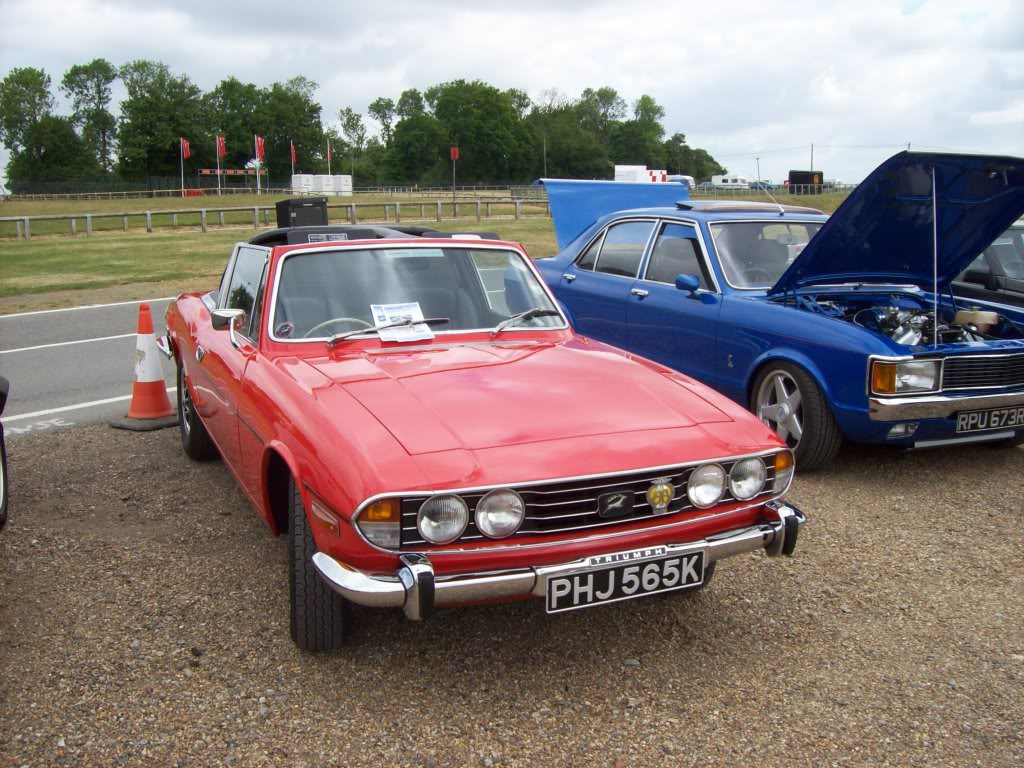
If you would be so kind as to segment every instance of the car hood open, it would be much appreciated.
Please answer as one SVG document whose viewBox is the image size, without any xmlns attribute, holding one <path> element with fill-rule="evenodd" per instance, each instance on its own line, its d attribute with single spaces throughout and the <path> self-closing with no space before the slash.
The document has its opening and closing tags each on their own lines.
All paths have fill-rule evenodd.
<svg viewBox="0 0 1024 768">
<path fill-rule="evenodd" d="M 588 340 L 578 339 L 563 343 L 450 345 L 335 359 L 308 359 L 309 363 L 348 392 L 382 423 L 411 455 L 458 449 L 474 450 L 600 435 L 614 441 L 619 434 L 637 431 L 663 430 L 734 421 L 727 413 L 647 363 L 637 361 L 620 352 Z"/>
<path fill-rule="evenodd" d="M 849 195 L 779 279 L 769 293 L 780 293 L 813 284 L 878 281 L 913 284 L 931 291 L 935 273 L 941 290 L 1024 212 L 1024 159 L 1011 157 L 902 152 L 883 162 Z M 937 250 L 933 239 L 933 171 L 935 192 L 934 209 L 937 213 Z"/>
</svg>

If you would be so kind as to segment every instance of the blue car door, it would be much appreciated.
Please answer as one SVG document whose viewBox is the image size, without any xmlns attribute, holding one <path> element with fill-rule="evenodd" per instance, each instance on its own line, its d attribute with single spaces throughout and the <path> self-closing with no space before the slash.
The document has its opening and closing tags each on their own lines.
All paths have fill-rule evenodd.
<svg viewBox="0 0 1024 768">
<path fill-rule="evenodd" d="M 711 385 L 715 384 L 715 365 L 717 330 L 722 296 L 718 293 L 695 227 L 687 224 L 666 222 L 661 225 L 641 279 L 637 281 L 629 298 L 627 315 L 628 329 L 628 349 L 672 368 L 683 372 Z M 675 286 L 676 277 L 681 274 L 694 275 L 699 279 L 700 288 L 692 294 Z"/>
<path fill-rule="evenodd" d="M 557 295 L 572 313 L 577 331 L 610 344 L 625 348 L 628 341 L 627 318 L 627 304 L 636 283 L 636 277 L 655 224 L 654 219 L 632 219 L 612 223 L 585 249 L 581 255 L 563 274 Z"/>
</svg>

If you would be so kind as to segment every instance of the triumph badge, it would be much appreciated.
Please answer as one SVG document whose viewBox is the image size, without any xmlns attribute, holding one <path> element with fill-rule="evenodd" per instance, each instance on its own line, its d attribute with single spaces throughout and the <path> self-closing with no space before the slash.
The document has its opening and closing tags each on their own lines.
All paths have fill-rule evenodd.
<svg viewBox="0 0 1024 768">
<path fill-rule="evenodd" d="M 656 514 L 665 512 L 673 498 L 675 489 L 673 485 L 669 482 L 669 478 L 658 478 L 652 482 L 646 493 L 646 497 L 651 506 Z"/>
</svg>

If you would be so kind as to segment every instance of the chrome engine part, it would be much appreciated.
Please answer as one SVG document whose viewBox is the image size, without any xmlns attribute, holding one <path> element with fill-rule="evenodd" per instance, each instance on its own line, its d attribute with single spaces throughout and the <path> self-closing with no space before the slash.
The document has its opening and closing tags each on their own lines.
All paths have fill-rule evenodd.
<svg viewBox="0 0 1024 768">
<path fill-rule="evenodd" d="M 930 343 L 937 336 L 939 343 L 950 343 L 980 341 L 984 338 L 973 325 L 939 324 L 936 329 L 932 312 L 924 309 L 903 309 L 891 306 L 876 306 L 868 308 L 859 309 L 846 318 L 859 325 L 883 334 L 900 344 L 910 346 Z"/>
</svg>

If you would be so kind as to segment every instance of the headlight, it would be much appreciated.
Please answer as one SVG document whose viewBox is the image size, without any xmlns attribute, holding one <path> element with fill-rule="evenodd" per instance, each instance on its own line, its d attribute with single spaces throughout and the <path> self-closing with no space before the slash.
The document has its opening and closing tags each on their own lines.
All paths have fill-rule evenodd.
<svg viewBox="0 0 1024 768">
<path fill-rule="evenodd" d="M 443 495 L 433 497 L 422 504 L 417 514 L 417 528 L 421 536 L 428 542 L 434 544 L 445 544 L 456 540 L 463 532 L 468 524 L 469 516 L 468 506 L 462 498 L 456 495 Z"/>
<path fill-rule="evenodd" d="M 495 490 L 486 494 L 478 503 L 475 512 L 475 523 L 480 532 L 489 538 L 498 539 L 506 537 L 512 534 L 520 527 L 525 515 L 525 506 L 520 496 L 512 490 Z"/>
<path fill-rule="evenodd" d="M 701 465 L 692 472 L 687 483 L 687 492 L 689 500 L 695 507 L 702 508 L 711 507 L 719 501 L 724 493 L 726 481 L 726 474 L 723 468 L 716 464 Z"/>
<path fill-rule="evenodd" d="M 780 493 L 784 491 L 789 484 L 793 476 L 795 467 L 793 454 L 789 451 L 783 451 L 775 455 L 774 460 L 774 464 L 775 474 L 773 488 L 773 493 Z"/>
<path fill-rule="evenodd" d="M 941 360 L 916 360 L 898 363 L 875 361 L 872 366 L 871 389 L 874 394 L 890 395 L 904 393 L 926 392 L 937 391 L 941 367 Z"/>
<path fill-rule="evenodd" d="M 760 493 L 763 488 L 767 475 L 764 463 L 758 458 L 749 458 L 736 462 L 729 474 L 729 486 L 732 496 L 738 500 L 748 500 Z"/>
<path fill-rule="evenodd" d="M 385 549 L 397 549 L 400 545 L 400 511 L 399 500 L 395 498 L 385 498 L 372 503 L 365 507 L 356 518 L 356 524 L 359 530 L 370 543 Z"/>
</svg>

